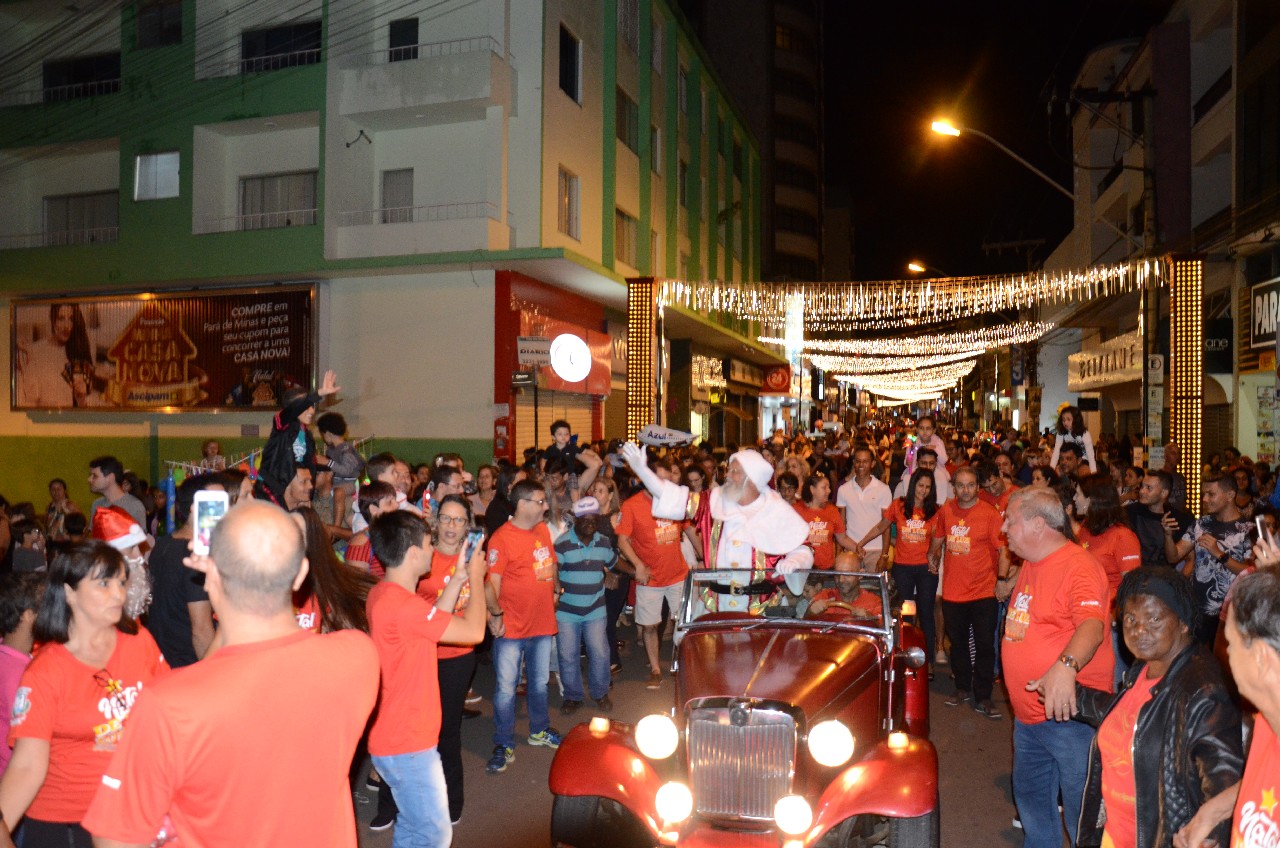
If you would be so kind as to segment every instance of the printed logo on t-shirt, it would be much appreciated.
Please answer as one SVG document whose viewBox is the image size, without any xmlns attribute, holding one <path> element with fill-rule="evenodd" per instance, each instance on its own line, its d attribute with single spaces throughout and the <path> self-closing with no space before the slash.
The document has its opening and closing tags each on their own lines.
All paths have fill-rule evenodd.
<svg viewBox="0 0 1280 848">
<path fill-rule="evenodd" d="M 299 610 L 295 610 L 295 614 L 299 627 L 306 630 L 314 629 L 316 622 L 316 612 L 304 612 Z"/>
<path fill-rule="evenodd" d="M 903 542 L 924 542 L 927 536 L 926 525 L 926 520 L 919 518 L 910 518 L 905 521 L 901 534 Z"/>
<path fill-rule="evenodd" d="M 655 536 L 657 544 L 680 544 L 680 523 L 658 518 L 655 522 Z"/>
<path fill-rule="evenodd" d="M 539 542 L 537 542 L 533 551 L 534 569 L 534 575 L 536 580 L 543 581 L 549 581 L 553 579 L 553 561 L 551 549 L 545 547 Z"/>
<path fill-rule="evenodd" d="M 948 553 L 963 555 L 970 553 L 971 541 L 969 535 L 971 528 L 961 519 L 949 528 L 946 546 Z"/>
<path fill-rule="evenodd" d="M 490 566 L 494 565 L 497 563 L 499 556 L 499 552 L 497 548 L 492 548 L 489 552 L 488 557 L 488 561 Z"/>
<path fill-rule="evenodd" d="M 31 687 L 19 687 L 16 692 L 15 699 L 12 710 L 11 726 L 18 726 L 24 722 L 30 710 L 31 706 L 29 695 L 31 691 Z"/>
<path fill-rule="evenodd" d="M 815 520 L 809 522 L 809 531 L 808 544 L 816 547 L 824 545 L 829 541 L 830 535 L 829 523 L 826 521 Z"/>
<path fill-rule="evenodd" d="M 1275 809 L 1277 805 L 1277 797 L 1274 786 L 1261 792 L 1261 801 L 1250 799 L 1240 807 L 1239 818 L 1235 825 L 1233 848 L 1276 848 L 1280 843 L 1280 830 L 1275 817 Z"/>
<path fill-rule="evenodd" d="M 103 751 L 114 751 L 118 744 L 123 723 L 142 688 L 141 681 L 135 685 L 125 686 L 119 679 L 109 678 L 102 684 L 107 693 L 98 701 L 98 708 L 106 720 L 94 727 L 94 750 Z"/>
<path fill-rule="evenodd" d="M 1033 596 L 1023 591 L 1009 605 L 1006 618 L 1005 635 L 1005 640 L 1018 643 L 1024 639 L 1030 623 L 1029 606 Z"/>
</svg>

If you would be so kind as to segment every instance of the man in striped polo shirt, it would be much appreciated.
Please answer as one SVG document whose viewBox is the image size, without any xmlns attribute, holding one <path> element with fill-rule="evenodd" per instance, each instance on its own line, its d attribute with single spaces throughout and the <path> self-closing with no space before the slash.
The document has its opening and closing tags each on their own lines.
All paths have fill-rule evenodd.
<svg viewBox="0 0 1280 848">
<path fill-rule="evenodd" d="M 585 644 L 588 664 L 588 691 L 602 712 L 610 711 L 613 705 L 609 697 L 610 679 L 610 656 L 606 628 L 604 593 L 604 575 L 613 569 L 618 560 L 617 553 L 607 537 L 597 531 L 601 507 L 594 497 L 584 497 L 573 504 L 574 523 L 570 530 L 560 537 L 555 546 L 558 563 L 557 592 L 558 599 L 557 616 L 560 678 L 564 699 L 560 713 L 570 716 L 582 706 L 584 695 L 581 671 L 581 651 Z"/>
</svg>

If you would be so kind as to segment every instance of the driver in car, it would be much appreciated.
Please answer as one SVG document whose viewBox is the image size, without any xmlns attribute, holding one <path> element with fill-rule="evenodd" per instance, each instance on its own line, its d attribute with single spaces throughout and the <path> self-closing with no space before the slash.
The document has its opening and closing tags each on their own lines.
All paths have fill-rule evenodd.
<svg viewBox="0 0 1280 848">
<path fill-rule="evenodd" d="M 825 612 L 846 610 L 853 618 L 880 618 L 882 613 L 882 600 L 880 595 L 861 589 L 859 571 L 860 561 L 855 553 L 845 551 L 836 556 L 834 565 L 835 577 L 835 587 L 822 589 L 813 597 L 806 614 L 807 619 L 821 617 Z"/>
</svg>

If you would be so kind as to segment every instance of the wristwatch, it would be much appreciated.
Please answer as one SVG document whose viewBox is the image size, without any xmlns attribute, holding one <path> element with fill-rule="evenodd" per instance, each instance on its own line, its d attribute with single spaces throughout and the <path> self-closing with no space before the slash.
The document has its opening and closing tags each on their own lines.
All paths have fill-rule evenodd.
<svg viewBox="0 0 1280 848">
<path fill-rule="evenodd" d="M 1064 654 L 1060 656 L 1058 661 L 1062 664 L 1072 669 L 1076 672 L 1079 673 L 1081 669 L 1080 664 L 1071 654 Z"/>
</svg>

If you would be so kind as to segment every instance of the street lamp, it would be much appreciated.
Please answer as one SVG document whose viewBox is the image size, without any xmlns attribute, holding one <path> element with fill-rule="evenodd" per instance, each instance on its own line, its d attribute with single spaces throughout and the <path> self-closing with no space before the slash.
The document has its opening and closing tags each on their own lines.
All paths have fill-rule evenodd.
<svg viewBox="0 0 1280 848">
<path fill-rule="evenodd" d="M 922 274 L 931 271 L 943 277 L 950 276 L 941 270 L 928 264 L 918 260 L 913 260 L 908 263 L 907 268 L 908 272 L 916 274 Z"/>
<path fill-rule="evenodd" d="M 940 135 L 956 137 L 966 134 L 978 137 L 988 142 L 1038 177 L 1074 203 L 1076 199 L 1074 193 L 1054 180 L 1031 163 L 991 136 L 972 128 L 955 124 L 946 118 L 932 121 L 931 130 Z M 1141 249 L 1144 245 L 1131 234 L 1121 229 L 1104 217 L 1100 222 Z"/>
</svg>

